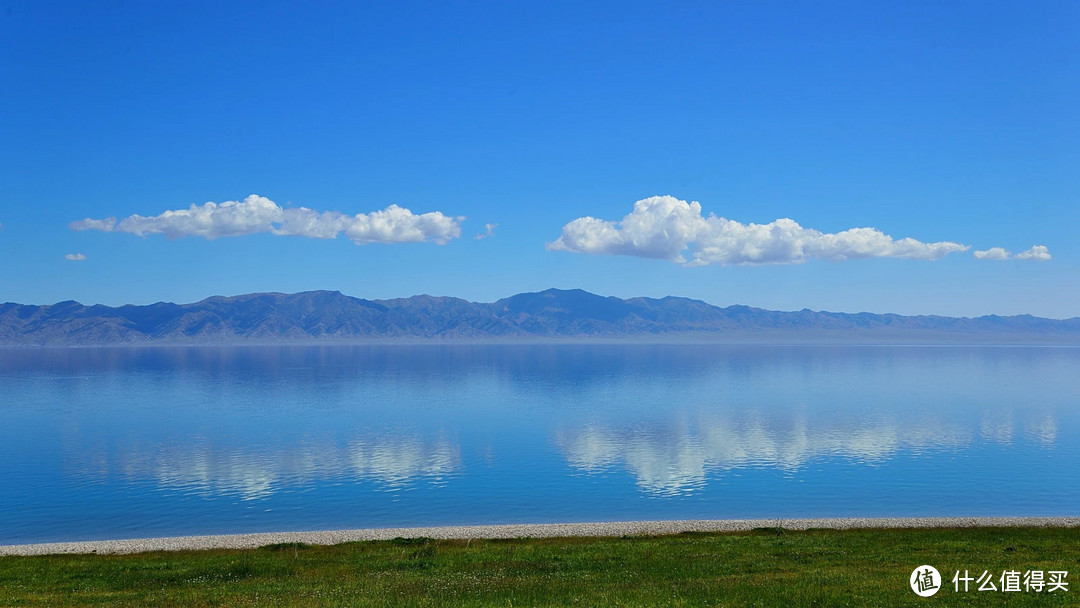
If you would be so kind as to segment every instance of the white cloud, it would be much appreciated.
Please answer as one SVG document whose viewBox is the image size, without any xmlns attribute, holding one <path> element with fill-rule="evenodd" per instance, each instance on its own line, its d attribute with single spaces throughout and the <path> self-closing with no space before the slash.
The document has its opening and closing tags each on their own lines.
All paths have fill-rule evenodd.
<svg viewBox="0 0 1080 608">
<path fill-rule="evenodd" d="M 64 256 L 65 260 L 72 261 L 83 261 L 87 259 L 85 255 L 81 253 L 75 253 L 73 254 L 67 254 Z"/>
<path fill-rule="evenodd" d="M 745 265 L 798 263 L 811 259 L 841 260 L 880 257 L 934 260 L 952 253 L 969 250 L 969 246 L 952 242 L 924 243 L 911 238 L 895 239 L 874 228 L 854 228 L 836 233 L 826 233 L 803 227 L 793 220 L 784 218 L 765 224 L 746 224 L 713 215 L 703 216 L 700 203 L 683 201 L 670 196 L 657 196 L 635 202 L 632 212 L 620 221 L 610 221 L 587 217 L 574 220 L 564 226 L 560 237 L 547 245 L 547 249 L 597 254 L 628 255 L 669 260 L 691 266 L 740 264 Z M 692 253 L 692 260 L 686 261 L 684 252 Z"/>
<path fill-rule="evenodd" d="M 168 210 L 156 216 L 132 215 L 117 222 L 116 218 L 78 220 L 69 224 L 70 229 L 126 232 L 138 235 L 162 234 L 171 239 L 187 236 L 201 236 L 207 239 L 262 233 L 325 239 L 331 239 L 342 233 L 356 244 L 415 242 L 432 241 L 441 245 L 460 236 L 463 217 L 450 217 L 438 211 L 418 214 L 393 204 L 383 210 L 351 216 L 334 211 L 319 212 L 305 207 L 285 209 L 270 199 L 253 194 L 241 201 L 209 202 L 202 205 L 192 204 L 188 209 Z"/>
<path fill-rule="evenodd" d="M 496 223 L 488 223 L 484 225 L 485 232 L 478 234 L 474 237 L 477 241 L 494 235 L 494 229 L 499 225 Z"/>
<path fill-rule="evenodd" d="M 116 217 L 109 217 L 104 219 L 92 219 L 88 218 L 81 220 L 69 223 L 69 228 L 76 231 L 93 230 L 108 232 L 115 229 Z"/>
<path fill-rule="evenodd" d="M 1016 259 L 1025 260 L 1047 261 L 1051 259 L 1047 246 L 1037 245 L 1023 252 L 1016 254 Z"/>
<path fill-rule="evenodd" d="M 999 247 L 993 247 L 987 250 L 977 250 L 973 252 L 974 258 L 988 260 L 1005 260 L 1011 258 L 1012 254 L 1003 248 Z"/>
<path fill-rule="evenodd" d="M 986 260 L 1006 260 L 1010 259 L 1043 261 L 1050 260 L 1051 257 L 1046 246 L 1036 245 L 1025 251 L 1015 255 L 1001 247 L 994 247 L 987 250 L 975 251 L 973 254 L 975 258 Z"/>
</svg>

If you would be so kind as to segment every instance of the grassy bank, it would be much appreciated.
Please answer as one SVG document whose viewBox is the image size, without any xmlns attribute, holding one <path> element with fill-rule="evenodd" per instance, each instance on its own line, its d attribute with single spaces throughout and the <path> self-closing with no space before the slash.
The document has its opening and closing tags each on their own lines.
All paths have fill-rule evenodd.
<svg viewBox="0 0 1080 608">
<path fill-rule="evenodd" d="M 0 557 L 0 606 L 100 605 L 105 606 L 183 605 L 187 607 L 220 605 L 371 606 L 915 606 L 1076 606 L 1080 598 L 1080 530 L 1064 528 L 971 528 L 967 529 L 810 531 L 758 530 L 751 533 L 706 534 L 648 537 L 449 541 L 417 540 L 376 541 L 329 546 L 279 545 L 259 549 L 107 555 Z M 954 593 L 951 579 L 956 570 L 970 570 L 974 577 L 989 569 L 997 579 L 1004 570 L 1068 570 L 1069 592 L 982 592 Z M 932 598 L 919 598 L 909 589 L 908 578 L 914 566 L 934 565 L 945 578 L 943 589 Z"/>
</svg>

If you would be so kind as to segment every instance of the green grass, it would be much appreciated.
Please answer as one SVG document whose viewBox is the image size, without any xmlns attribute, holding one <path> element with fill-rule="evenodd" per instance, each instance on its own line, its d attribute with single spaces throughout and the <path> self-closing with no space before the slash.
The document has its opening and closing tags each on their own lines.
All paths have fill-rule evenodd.
<svg viewBox="0 0 1080 608">
<path fill-rule="evenodd" d="M 974 529 L 812 531 L 796 532 L 774 529 L 728 534 L 690 534 L 656 537 L 435 541 L 425 539 L 351 543 L 327 547 L 288 543 L 256 549 L 149 553 L 119 556 L 104 555 L 0 557 L 0 605 L 7 606 L 308 606 L 977 606 L 1080 606 L 1080 529 L 984 528 Z M 956 569 L 999 574 L 1004 570 L 1069 570 L 1070 591 L 1051 593 L 953 592 L 951 578 Z M 917 598 L 907 585 L 912 568 L 924 564 L 936 566 L 946 580 L 944 588 L 932 598 Z"/>
</svg>

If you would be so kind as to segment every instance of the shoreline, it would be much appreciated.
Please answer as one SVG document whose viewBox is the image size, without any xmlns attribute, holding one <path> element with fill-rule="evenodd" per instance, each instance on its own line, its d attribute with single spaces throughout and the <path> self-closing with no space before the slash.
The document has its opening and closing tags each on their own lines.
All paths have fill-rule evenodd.
<svg viewBox="0 0 1080 608">
<path fill-rule="evenodd" d="M 739 520 L 679 520 L 533 524 L 476 525 L 360 529 L 165 537 L 131 539 L 0 545 L 0 556 L 24 556 L 58 554 L 127 554 L 154 551 L 177 551 L 219 549 L 249 549 L 277 543 L 299 543 L 329 545 L 351 542 L 424 537 L 443 540 L 579 537 L 605 537 L 635 535 L 668 535 L 686 532 L 746 532 L 758 528 L 783 528 L 796 531 L 814 528 L 839 530 L 883 528 L 1058 527 L 1080 527 L 1080 516 L 1074 517 L 929 517 L 753 519 Z"/>
</svg>

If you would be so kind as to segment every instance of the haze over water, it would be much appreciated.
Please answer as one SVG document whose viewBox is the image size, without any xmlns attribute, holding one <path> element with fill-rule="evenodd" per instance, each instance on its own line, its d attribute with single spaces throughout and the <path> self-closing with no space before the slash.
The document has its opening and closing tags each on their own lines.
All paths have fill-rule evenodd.
<svg viewBox="0 0 1080 608">
<path fill-rule="evenodd" d="M 458 524 L 705 518 L 761 518 L 873 516 L 1077 515 L 1080 493 L 1080 349 L 1063 347 L 565 345 L 51 349 L 0 349 L 0 543 L 292 530 Z"/>
</svg>

